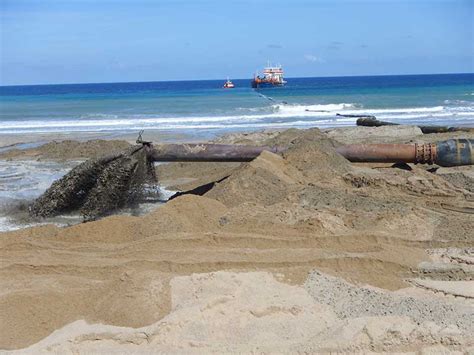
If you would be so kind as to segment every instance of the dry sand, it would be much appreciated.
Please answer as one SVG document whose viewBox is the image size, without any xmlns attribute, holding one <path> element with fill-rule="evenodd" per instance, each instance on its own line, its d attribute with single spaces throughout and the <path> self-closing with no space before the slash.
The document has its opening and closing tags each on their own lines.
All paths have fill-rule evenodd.
<svg viewBox="0 0 474 355">
<path fill-rule="evenodd" d="M 0 234 L 0 349 L 20 349 L 18 353 L 54 352 L 58 353 L 261 352 L 301 352 L 356 351 L 423 352 L 474 351 L 472 320 L 474 316 L 472 261 L 474 257 L 472 168 L 446 168 L 428 171 L 424 166 L 391 167 L 386 164 L 351 164 L 333 151 L 344 139 L 330 140 L 325 133 L 312 129 L 222 137 L 221 142 L 283 144 L 291 147 L 283 156 L 265 152 L 252 162 L 244 164 L 166 164 L 158 167 L 158 175 L 168 184 L 188 189 L 221 179 L 205 196 L 182 195 L 144 217 L 115 216 L 66 228 L 49 225 Z M 410 138 L 404 135 L 399 140 L 427 139 L 416 135 Z"/>
</svg>

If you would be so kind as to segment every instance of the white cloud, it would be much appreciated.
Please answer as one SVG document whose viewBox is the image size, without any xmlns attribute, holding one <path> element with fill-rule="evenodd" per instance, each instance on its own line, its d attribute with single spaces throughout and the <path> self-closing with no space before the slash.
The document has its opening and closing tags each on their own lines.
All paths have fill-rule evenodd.
<svg viewBox="0 0 474 355">
<path fill-rule="evenodd" d="M 318 56 L 310 54 L 306 54 L 305 56 L 304 54 L 304 59 L 310 62 L 317 63 L 324 63 L 325 61 L 325 60 Z"/>
</svg>

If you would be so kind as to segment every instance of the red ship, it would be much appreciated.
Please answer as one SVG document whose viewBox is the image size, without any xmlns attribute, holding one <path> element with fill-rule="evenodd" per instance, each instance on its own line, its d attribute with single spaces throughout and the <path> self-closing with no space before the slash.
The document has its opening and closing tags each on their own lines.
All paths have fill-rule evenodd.
<svg viewBox="0 0 474 355">
<path fill-rule="evenodd" d="M 262 77 L 257 74 L 256 73 L 251 83 L 252 88 L 267 87 L 272 86 L 282 86 L 287 82 L 283 78 L 283 70 L 281 65 L 275 66 L 268 65 L 268 66 L 264 68 Z"/>
</svg>

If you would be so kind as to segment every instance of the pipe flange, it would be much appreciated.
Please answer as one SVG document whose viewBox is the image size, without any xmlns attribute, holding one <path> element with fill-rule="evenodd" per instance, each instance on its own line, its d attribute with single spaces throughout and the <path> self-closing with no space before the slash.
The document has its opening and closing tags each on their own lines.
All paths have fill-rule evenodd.
<svg viewBox="0 0 474 355">
<path fill-rule="evenodd" d="M 419 144 L 415 143 L 415 161 L 416 163 L 427 164 L 433 164 L 435 160 L 436 156 L 436 145 L 431 143 L 425 144 Z"/>
</svg>

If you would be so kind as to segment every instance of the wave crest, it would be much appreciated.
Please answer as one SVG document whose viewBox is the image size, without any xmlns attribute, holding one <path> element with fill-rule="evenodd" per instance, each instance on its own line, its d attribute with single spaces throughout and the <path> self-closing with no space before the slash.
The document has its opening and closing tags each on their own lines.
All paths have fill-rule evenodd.
<svg viewBox="0 0 474 355">
<path fill-rule="evenodd" d="M 14 133 L 94 131 L 127 131 L 143 129 L 164 130 L 227 129 L 249 129 L 273 127 L 306 127 L 310 126 L 321 127 L 344 125 L 355 125 L 356 117 L 342 117 L 335 114 L 360 115 L 374 115 L 379 119 L 408 124 L 427 121 L 431 124 L 472 124 L 474 120 L 474 107 L 470 105 L 452 106 L 461 102 L 446 102 L 446 106 L 394 108 L 369 109 L 355 103 L 341 103 L 302 105 L 279 104 L 263 107 L 240 109 L 231 114 L 220 115 L 164 117 L 155 115 L 143 115 L 87 114 L 78 118 L 69 118 L 61 120 L 9 120 L 3 121 L 0 127 L 0 133 Z"/>
</svg>

